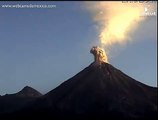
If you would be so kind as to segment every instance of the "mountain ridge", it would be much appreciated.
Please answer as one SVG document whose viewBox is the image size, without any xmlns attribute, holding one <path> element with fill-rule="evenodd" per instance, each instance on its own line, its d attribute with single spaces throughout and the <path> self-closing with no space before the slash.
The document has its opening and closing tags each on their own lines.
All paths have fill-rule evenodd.
<svg viewBox="0 0 158 120">
<path fill-rule="evenodd" d="M 46 94 L 36 99 L 32 102 L 28 104 L 24 108 L 17 111 L 12 114 L 16 119 L 18 114 L 23 117 L 33 118 L 32 117 L 61 119 L 65 118 L 82 119 L 104 119 L 108 118 L 111 119 L 115 118 L 119 119 L 152 119 L 157 118 L 157 88 L 148 86 L 130 77 L 118 69 L 114 67 L 110 64 L 106 63 L 97 64 L 94 62 L 72 77 L 61 84 L 57 87 Z"/>
<path fill-rule="evenodd" d="M 37 102 L 36 106 L 42 106 L 37 109 L 48 111 L 42 114 L 52 115 L 57 118 L 63 116 L 69 117 L 73 115 L 75 119 L 82 116 L 90 118 L 100 117 L 107 118 L 105 117 L 111 118 L 115 117 L 116 118 L 131 118 L 135 119 L 140 118 L 151 117 L 156 116 L 157 106 L 157 88 L 151 87 L 144 84 L 135 80 L 122 72 L 111 65 L 107 63 L 103 63 L 99 65 L 94 62 L 80 72 L 57 87 L 45 95 Z M 153 116 L 146 114 L 152 112 Z M 36 110 L 34 111 L 39 113 Z M 35 108 L 37 107 L 32 107 Z"/>
<path fill-rule="evenodd" d="M 29 86 L 25 86 L 22 90 L 16 93 L 16 96 L 23 97 L 37 97 L 42 96 L 42 94 L 33 88 Z"/>
</svg>

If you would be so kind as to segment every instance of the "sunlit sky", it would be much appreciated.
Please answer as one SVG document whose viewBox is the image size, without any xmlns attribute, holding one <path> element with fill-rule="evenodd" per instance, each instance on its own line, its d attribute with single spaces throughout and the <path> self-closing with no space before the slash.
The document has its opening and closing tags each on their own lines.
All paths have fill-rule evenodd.
<svg viewBox="0 0 158 120">
<path fill-rule="evenodd" d="M 24 87 L 29 85 L 44 94 L 53 89 L 82 70 L 93 62 L 93 55 L 89 52 L 91 47 L 98 44 L 98 25 L 94 22 L 90 13 L 85 7 L 83 2 L 46 2 L 31 1 L 23 2 L 17 2 L 0 2 L 0 5 L 8 4 L 21 4 L 25 5 L 29 4 L 56 5 L 56 8 L 43 9 L 39 8 L 3 8 L 0 6 L 0 95 L 16 93 Z M 150 86 L 157 86 L 157 55 L 156 16 L 151 16 L 141 23 L 131 36 L 134 41 L 128 43 L 124 46 L 117 46 L 109 53 L 111 54 L 109 62 L 115 67 L 119 69 L 126 74 L 139 81 Z"/>
</svg>

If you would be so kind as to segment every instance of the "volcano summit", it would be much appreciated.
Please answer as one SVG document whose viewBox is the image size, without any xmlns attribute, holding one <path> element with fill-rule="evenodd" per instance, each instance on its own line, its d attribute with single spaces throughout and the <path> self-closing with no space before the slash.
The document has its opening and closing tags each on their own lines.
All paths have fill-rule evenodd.
<svg viewBox="0 0 158 120">
<path fill-rule="evenodd" d="M 22 117 L 30 118 L 35 117 L 39 117 L 57 119 L 64 119 L 68 118 L 77 119 L 98 119 L 96 120 L 105 119 L 133 119 L 157 119 L 157 88 L 151 87 L 137 81 L 125 74 L 108 63 L 106 63 L 100 56 L 100 51 L 97 55 L 98 51 L 95 51 L 97 47 L 93 47 L 91 51 L 95 56 L 95 61 L 83 70 L 74 76 L 63 83 L 53 90 L 42 96 L 30 102 L 24 107 L 21 110 L 13 112 L 10 116 L 17 118 Z"/>
</svg>

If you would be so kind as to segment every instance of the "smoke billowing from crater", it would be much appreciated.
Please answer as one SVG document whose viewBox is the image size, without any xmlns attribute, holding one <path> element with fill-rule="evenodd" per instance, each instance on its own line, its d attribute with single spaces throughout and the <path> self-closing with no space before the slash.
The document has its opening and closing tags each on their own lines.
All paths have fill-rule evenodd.
<svg viewBox="0 0 158 120">
<path fill-rule="evenodd" d="M 108 63 L 108 58 L 104 50 L 104 49 L 101 48 L 97 46 L 93 46 L 95 47 L 92 47 L 91 51 L 90 49 L 90 53 L 92 53 L 94 55 L 95 63 L 100 64 L 103 62 Z"/>
<path fill-rule="evenodd" d="M 129 33 L 133 31 L 138 27 L 140 22 L 146 19 L 146 16 L 142 16 L 142 15 L 147 7 L 150 8 L 149 10 L 153 9 L 154 6 L 149 6 L 148 4 L 142 3 L 124 3 L 121 1 L 103 1 L 101 2 L 87 2 L 87 7 L 92 13 L 94 21 L 99 25 L 99 35 L 98 37 L 100 41 L 100 46 L 104 48 L 107 51 L 105 52 L 109 52 L 110 48 L 111 47 L 117 44 L 123 45 L 130 40 L 132 40 L 130 37 Z"/>
</svg>

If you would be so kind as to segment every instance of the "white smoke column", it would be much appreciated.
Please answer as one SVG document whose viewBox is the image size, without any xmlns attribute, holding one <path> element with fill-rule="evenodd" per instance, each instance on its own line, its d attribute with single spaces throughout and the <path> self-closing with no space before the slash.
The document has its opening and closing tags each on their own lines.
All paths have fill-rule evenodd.
<svg viewBox="0 0 158 120">
<path fill-rule="evenodd" d="M 127 41 L 132 40 L 129 35 L 129 33 L 133 31 L 138 27 L 139 23 L 143 21 L 146 17 L 141 15 L 144 13 L 145 5 L 144 3 L 124 3 L 121 1 L 113 1 L 107 2 L 109 1 L 104 1 L 102 2 L 91 2 L 87 3 L 87 5 L 88 9 L 92 12 L 94 21 L 98 23 L 100 27 L 99 28 L 99 35 L 98 37 L 100 41 L 101 45 L 101 47 L 106 48 L 106 52 L 108 52 L 107 49 L 108 48 L 112 47 L 113 45 L 120 44 L 125 44 Z"/>
</svg>

